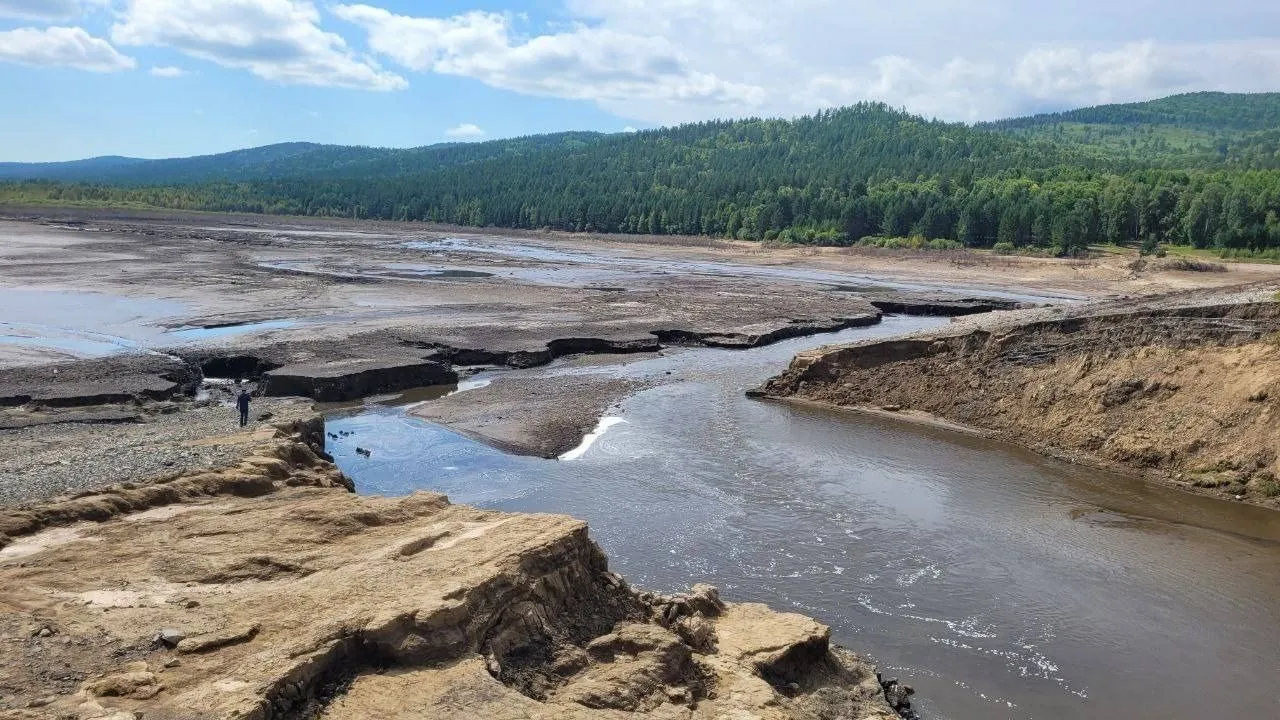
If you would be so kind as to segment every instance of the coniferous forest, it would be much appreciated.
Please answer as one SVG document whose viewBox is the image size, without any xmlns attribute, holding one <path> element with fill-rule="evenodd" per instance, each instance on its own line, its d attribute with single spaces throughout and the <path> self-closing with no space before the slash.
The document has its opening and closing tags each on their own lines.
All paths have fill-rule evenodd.
<svg viewBox="0 0 1280 720">
<path fill-rule="evenodd" d="M 989 247 L 1070 255 L 1096 244 L 1191 245 L 1230 255 L 1280 254 L 1280 94 L 1197 93 L 1144 103 L 1113 105 L 970 126 L 923 119 L 881 104 L 862 104 L 793 120 L 714 121 L 626 134 L 565 133 L 479 143 L 388 149 L 290 143 L 204 157 L 166 160 L 103 158 L 68 163 L 0 165 L 0 202 L 91 204 L 442 222 L 470 226 L 630 233 L 687 234 L 834 245 L 908 238 L 937 247 Z"/>
</svg>

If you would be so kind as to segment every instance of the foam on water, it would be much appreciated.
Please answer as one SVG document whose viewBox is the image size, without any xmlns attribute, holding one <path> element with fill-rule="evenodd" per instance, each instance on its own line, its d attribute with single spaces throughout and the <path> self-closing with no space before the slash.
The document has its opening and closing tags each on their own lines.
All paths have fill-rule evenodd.
<svg viewBox="0 0 1280 720">
<path fill-rule="evenodd" d="M 603 417 L 599 422 L 594 430 L 585 436 L 579 446 L 559 456 L 560 461 L 572 461 L 581 458 L 610 428 L 627 421 L 619 417 Z"/>
</svg>

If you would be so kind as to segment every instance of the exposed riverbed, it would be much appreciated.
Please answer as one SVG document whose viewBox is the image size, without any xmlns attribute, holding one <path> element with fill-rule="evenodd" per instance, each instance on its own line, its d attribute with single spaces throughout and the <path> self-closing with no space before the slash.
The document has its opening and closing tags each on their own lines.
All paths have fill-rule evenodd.
<svg viewBox="0 0 1280 720">
<path fill-rule="evenodd" d="M 0 224 L 0 379 L 13 407 L 6 411 L 10 502 L 214 466 L 226 453 L 202 442 L 234 430 L 231 409 L 170 401 L 198 360 L 237 376 L 239 366 L 423 361 L 423 355 L 445 353 L 457 364 L 561 356 L 576 338 L 639 342 L 632 356 L 567 358 L 548 367 L 473 377 L 452 400 L 439 400 L 450 388 L 402 393 L 394 402 L 434 409 L 464 400 L 485 411 L 451 425 L 487 437 L 517 409 L 535 432 L 547 408 L 587 409 L 559 423 L 571 442 L 601 419 L 590 442 L 557 462 L 507 454 L 387 406 L 335 411 L 329 446 L 365 494 L 402 494 L 428 488 L 483 507 L 568 513 L 587 519 L 618 570 L 643 587 L 675 590 L 703 580 L 718 583 L 730 599 L 762 601 L 831 622 L 838 639 L 918 687 L 925 716 L 939 718 L 1280 717 L 1275 678 L 1280 670 L 1280 515 L 1263 509 L 1197 497 L 1060 463 L 977 438 L 875 418 L 748 400 L 742 393 L 782 370 L 796 352 L 822 343 L 902 334 L 944 321 L 890 318 L 878 327 L 794 340 L 749 351 L 670 349 L 693 337 L 747 346 L 768 335 L 866 318 L 917 292 L 925 306 L 978 293 L 1019 301 L 1139 294 L 1276 277 L 1274 266 L 1232 266 L 1231 273 L 1132 272 L 1124 255 L 1079 261 L 958 255 L 948 259 L 754 247 L 736 243 L 689 247 L 541 234 L 510 238 L 432 230 L 419 225 L 321 220 L 129 215 L 58 226 L 11 220 Z M 281 417 L 291 403 L 262 399 L 253 410 Z M 55 360 L 105 356 L 101 361 L 49 366 Z"/>
<path fill-rule="evenodd" d="M 750 351 L 695 350 L 614 365 L 550 367 L 538 372 L 642 377 L 670 372 L 677 381 L 633 396 L 609 415 L 618 418 L 576 459 L 558 462 L 511 456 L 386 407 L 331 419 L 329 431 L 353 433 L 329 443 L 341 466 L 366 494 L 401 494 L 424 488 L 448 493 L 454 501 L 501 509 L 568 513 L 587 519 L 618 570 L 642 586 L 677 590 L 696 580 L 716 581 L 732 599 L 760 601 L 810 614 L 834 625 L 838 641 L 874 655 L 886 670 L 916 685 L 926 718 L 1270 717 L 1280 709 L 1274 678 L 1279 667 L 1280 518 L 1270 511 L 1196 497 L 1061 463 L 982 439 L 886 420 L 752 401 L 742 393 L 778 371 L 798 349 L 833 341 L 899 334 L 937 324 L 937 320 L 891 318 L 879 327 L 792 341 Z"/>
</svg>

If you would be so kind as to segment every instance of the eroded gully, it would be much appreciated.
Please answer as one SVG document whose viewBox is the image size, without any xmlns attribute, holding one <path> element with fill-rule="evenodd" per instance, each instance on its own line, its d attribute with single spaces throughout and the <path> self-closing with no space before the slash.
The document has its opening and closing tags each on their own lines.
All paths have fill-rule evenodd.
<svg viewBox="0 0 1280 720">
<path fill-rule="evenodd" d="M 535 372 L 568 375 L 591 372 L 638 376 L 671 374 L 678 381 L 639 393 L 610 414 L 621 418 L 572 462 L 513 457 L 386 406 L 334 417 L 328 429 L 352 433 L 331 442 L 331 450 L 364 494 L 401 494 L 423 489 L 446 492 L 456 502 L 506 510 L 566 513 L 585 518 L 617 569 L 639 586 L 673 591 L 701 581 L 716 583 L 731 600 L 762 602 L 814 616 L 832 625 L 837 641 L 873 656 L 885 671 L 915 685 L 925 718 L 1149 718 L 1272 717 L 1280 715 L 1280 604 L 1280 517 L 1268 510 L 1215 501 L 1056 461 L 979 438 L 880 419 L 749 400 L 742 393 L 782 369 L 797 350 L 832 342 L 901 334 L 941 321 L 893 317 L 876 327 L 790 341 L 751 351 L 693 350 L 615 365 L 581 368 L 556 364 Z"/>
</svg>

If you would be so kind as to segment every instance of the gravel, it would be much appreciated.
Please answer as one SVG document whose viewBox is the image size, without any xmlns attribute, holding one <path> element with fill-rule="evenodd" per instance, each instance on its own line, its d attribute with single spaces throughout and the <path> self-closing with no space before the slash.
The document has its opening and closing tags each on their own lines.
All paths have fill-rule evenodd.
<svg viewBox="0 0 1280 720">
<path fill-rule="evenodd" d="M 0 431 L 0 506 L 22 504 L 72 492 L 123 482 L 137 482 L 193 471 L 235 465 L 252 447 L 238 425 L 238 417 L 227 388 L 212 388 L 212 396 L 197 402 L 162 403 L 127 408 L 141 417 L 141 422 L 101 424 L 74 423 L 38 425 Z M 256 418 L 267 412 L 272 413 L 271 423 L 314 415 L 311 403 L 292 399 L 254 398 L 251 427 L 263 425 Z M 5 413 L 10 419 L 26 411 L 10 410 Z"/>
</svg>

